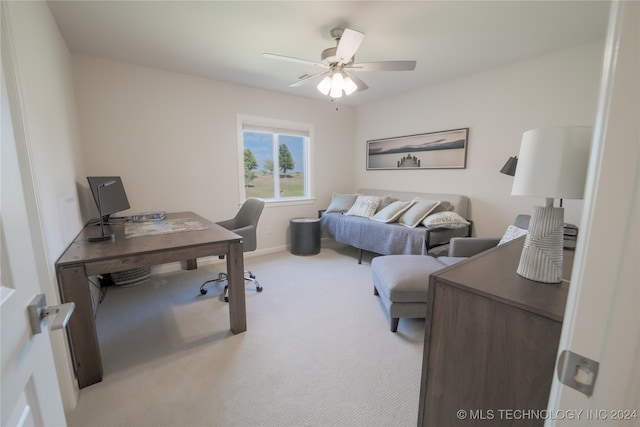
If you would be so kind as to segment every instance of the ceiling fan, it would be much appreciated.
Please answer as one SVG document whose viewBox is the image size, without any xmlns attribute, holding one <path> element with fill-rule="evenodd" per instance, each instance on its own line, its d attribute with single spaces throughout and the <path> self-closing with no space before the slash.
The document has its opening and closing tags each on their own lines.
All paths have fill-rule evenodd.
<svg viewBox="0 0 640 427">
<path fill-rule="evenodd" d="M 288 86 L 297 87 L 310 82 L 319 77 L 324 77 L 317 86 L 319 91 L 334 98 L 342 97 L 342 92 L 349 95 L 356 91 L 362 91 L 369 87 L 352 72 L 357 71 L 410 71 L 415 69 L 416 61 L 387 61 L 356 63 L 354 55 L 362 42 L 365 34 L 348 28 L 334 28 L 330 33 L 336 42 L 336 47 L 326 48 L 321 55 L 321 62 L 317 62 L 268 53 L 264 53 L 263 57 L 273 59 L 304 64 L 320 68 L 326 70 L 313 74 L 304 74 L 295 82 Z"/>
</svg>

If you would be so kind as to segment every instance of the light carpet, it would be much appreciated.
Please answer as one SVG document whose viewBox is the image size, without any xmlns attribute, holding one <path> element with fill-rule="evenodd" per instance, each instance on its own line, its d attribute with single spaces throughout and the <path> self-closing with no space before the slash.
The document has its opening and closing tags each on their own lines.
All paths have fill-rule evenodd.
<svg viewBox="0 0 640 427">
<path fill-rule="evenodd" d="M 416 426 L 424 334 L 424 320 L 402 319 L 397 334 L 389 332 L 389 319 L 378 297 L 374 296 L 369 257 L 358 266 L 354 249 L 325 240 L 320 255 L 302 257 L 283 252 L 245 258 L 245 268 L 251 269 L 265 289 L 259 294 L 248 284 L 246 294 L 248 331 L 235 335 L 230 332 L 228 305 L 221 300 L 223 284 L 211 285 L 206 296 L 199 295 L 199 286 L 205 280 L 217 275 L 220 265 L 209 265 L 195 270 L 159 274 L 143 285 L 126 288 L 110 287 L 98 310 L 96 319 L 104 370 L 103 381 L 81 390 L 78 406 L 67 414 L 68 426 Z"/>
</svg>

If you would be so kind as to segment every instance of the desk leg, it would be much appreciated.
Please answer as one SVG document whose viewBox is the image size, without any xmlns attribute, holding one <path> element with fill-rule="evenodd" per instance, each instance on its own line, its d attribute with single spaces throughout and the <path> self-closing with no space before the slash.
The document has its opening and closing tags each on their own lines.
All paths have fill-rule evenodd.
<svg viewBox="0 0 640 427">
<path fill-rule="evenodd" d="M 246 317 L 245 292 L 244 279 L 243 247 L 242 242 L 234 242 L 229 244 L 229 253 L 227 257 L 227 269 L 229 289 L 229 298 L 230 324 L 232 332 L 236 334 L 247 330 Z"/>
<path fill-rule="evenodd" d="M 83 265 L 61 268 L 58 272 L 59 289 L 62 303 L 75 302 L 75 310 L 69 320 L 67 331 L 78 382 L 80 388 L 102 381 L 103 373 L 100 353 L 88 281 Z"/>
</svg>

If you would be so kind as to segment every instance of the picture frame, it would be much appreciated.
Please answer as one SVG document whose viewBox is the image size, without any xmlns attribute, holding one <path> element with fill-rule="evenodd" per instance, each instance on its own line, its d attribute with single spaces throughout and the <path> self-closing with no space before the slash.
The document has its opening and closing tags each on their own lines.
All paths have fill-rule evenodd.
<svg viewBox="0 0 640 427">
<path fill-rule="evenodd" d="M 467 154 L 469 127 L 449 130 L 373 140 L 368 140 L 366 144 L 366 170 L 404 170 L 427 169 L 465 169 Z"/>
</svg>

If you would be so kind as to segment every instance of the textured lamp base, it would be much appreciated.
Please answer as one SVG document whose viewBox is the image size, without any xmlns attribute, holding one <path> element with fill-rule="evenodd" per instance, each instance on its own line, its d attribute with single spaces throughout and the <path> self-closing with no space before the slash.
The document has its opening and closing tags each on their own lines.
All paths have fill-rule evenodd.
<svg viewBox="0 0 640 427">
<path fill-rule="evenodd" d="M 562 282 L 563 262 L 563 241 L 564 209 L 559 207 L 540 207 L 536 206 L 533 211 L 528 233 L 525 241 L 517 272 L 521 276 L 531 280 L 546 283 L 558 283 Z"/>
</svg>

